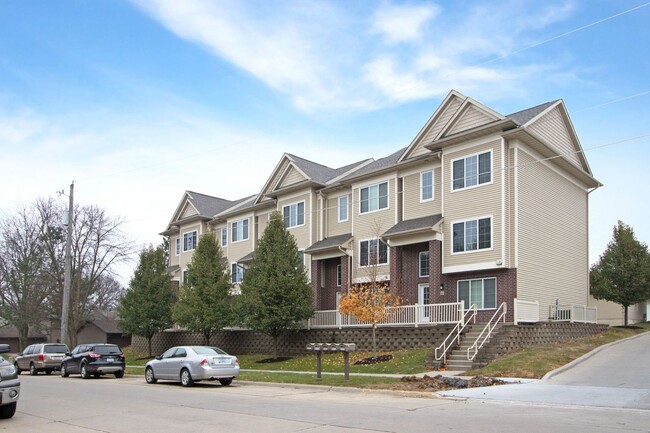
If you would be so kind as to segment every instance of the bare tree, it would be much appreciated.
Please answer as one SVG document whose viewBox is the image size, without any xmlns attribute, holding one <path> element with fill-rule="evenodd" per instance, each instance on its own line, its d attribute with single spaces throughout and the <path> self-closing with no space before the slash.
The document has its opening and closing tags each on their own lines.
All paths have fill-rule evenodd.
<svg viewBox="0 0 650 433">
<path fill-rule="evenodd" d="M 30 330 L 40 330 L 46 317 L 42 317 L 48 294 L 48 287 L 41 271 L 46 258 L 41 237 L 41 222 L 33 208 L 22 208 L 16 215 L 0 221 L 0 294 L 1 298 L 0 315 L 4 320 L 17 328 L 19 337 L 19 344 L 22 349 L 26 345 Z"/>
</svg>

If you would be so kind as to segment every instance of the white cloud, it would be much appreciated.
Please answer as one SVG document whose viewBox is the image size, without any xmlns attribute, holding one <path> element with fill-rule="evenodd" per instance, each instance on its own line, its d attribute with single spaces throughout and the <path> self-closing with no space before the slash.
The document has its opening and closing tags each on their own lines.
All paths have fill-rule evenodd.
<svg viewBox="0 0 650 433">
<path fill-rule="evenodd" d="M 513 2 L 495 7 L 493 3 L 472 3 L 469 9 L 450 4 L 443 9 L 434 4 L 407 6 L 382 3 L 373 11 L 345 3 L 326 3 L 314 1 L 283 1 L 266 4 L 232 1 L 212 2 L 205 0 L 131 0 L 145 12 L 180 37 L 207 47 L 209 51 L 242 69 L 273 89 L 288 96 L 294 106 L 306 112 L 339 111 L 365 111 L 414 100 L 444 96 L 452 87 L 465 92 L 478 88 L 525 91 L 532 79 L 537 82 L 545 78 L 534 74 L 552 67 L 545 58 L 544 66 L 526 61 L 526 56 L 508 57 L 510 53 L 539 40 L 534 33 L 568 17 L 574 10 L 572 2 L 545 4 Z"/>
<path fill-rule="evenodd" d="M 371 21 L 371 33 L 382 34 L 388 42 L 395 43 L 420 40 L 423 35 L 423 27 L 438 15 L 440 11 L 439 7 L 432 5 L 426 6 L 389 6 L 378 9 L 374 14 Z"/>
</svg>

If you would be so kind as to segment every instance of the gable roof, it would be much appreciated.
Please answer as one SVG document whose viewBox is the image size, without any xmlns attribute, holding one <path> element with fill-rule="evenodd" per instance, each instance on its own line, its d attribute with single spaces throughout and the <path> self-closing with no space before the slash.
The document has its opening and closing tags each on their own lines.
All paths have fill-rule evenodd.
<svg viewBox="0 0 650 433">
<path fill-rule="evenodd" d="M 554 104 L 560 100 L 556 100 L 548 102 L 539 105 L 510 114 L 505 116 L 515 121 L 519 126 L 524 125 L 544 111 L 549 107 Z"/>
<path fill-rule="evenodd" d="M 168 225 L 166 230 L 161 233 L 161 235 L 168 235 L 177 231 L 180 223 L 184 221 L 201 220 L 208 221 L 216 214 L 232 206 L 236 202 L 187 190 L 183 195 Z M 184 213 L 187 208 L 190 208 L 196 212 Z"/>
</svg>

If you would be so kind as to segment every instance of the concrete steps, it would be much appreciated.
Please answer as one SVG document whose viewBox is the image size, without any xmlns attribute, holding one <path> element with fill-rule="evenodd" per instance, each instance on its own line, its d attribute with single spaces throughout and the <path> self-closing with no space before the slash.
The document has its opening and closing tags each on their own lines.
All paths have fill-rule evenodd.
<svg viewBox="0 0 650 433">
<path fill-rule="evenodd" d="M 461 371 L 471 370 L 473 367 L 473 361 L 467 359 L 467 351 L 475 342 L 480 335 L 486 324 L 478 324 L 474 325 L 468 326 L 468 331 L 461 336 L 460 345 L 453 348 L 447 357 L 447 361 L 445 366 L 448 370 Z M 499 325 L 497 325 L 491 337 L 484 343 L 488 345 L 491 338 L 493 338 L 499 330 Z"/>
</svg>

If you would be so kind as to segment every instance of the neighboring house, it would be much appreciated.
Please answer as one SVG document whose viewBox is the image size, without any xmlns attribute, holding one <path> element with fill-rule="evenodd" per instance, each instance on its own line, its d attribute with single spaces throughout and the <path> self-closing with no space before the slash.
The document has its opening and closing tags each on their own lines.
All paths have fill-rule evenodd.
<svg viewBox="0 0 650 433">
<path fill-rule="evenodd" d="M 616 303 L 604 300 L 597 300 L 590 296 L 590 300 L 589 304 L 598 308 L 598 323 L 611 325 L 612 326 L 620 326 L 624 325 L 624 307 Z M 632 325 L 641 322 L 650 321 L 650 299 L 648 301 L 632 305 L 628 307 L 628 325 Z"/>
<path fill-rule="evenodd" d="M 466 306 L 477 304 L 480 320 L 487 320 L 502 302 L 508 306 L 507 320 L 511 322 L 514 299 L 539 302 L 540 320 L 548 320 L 550 304 L 589 304 L 588 222 L 589 193 L 601 185 L 593 176 L 562 100 L 557 100 L 505 116 L 470 98 L 452 90 L 409 145 L 380 160 L 369 159 L 334 169 L 285 153 L 259 193 L 236 202 L 186 191 L 167 229 L 162 234 L 170 238 L 170 271 L 175 281 L 181 282 L 199 235 L 210 231 L 219 239 L 229 264 L 235 288 L 241 280 L 272 210 L 280 211 L 290 232 L 295 236 L 314 290 L 314 305 L 317 310 L 336 310 L 339 295 L 355 283 L 367 281 L 371 271 L 387 282 L 406 304 L 428 304 L 464 301 Z"/>
</svg>

